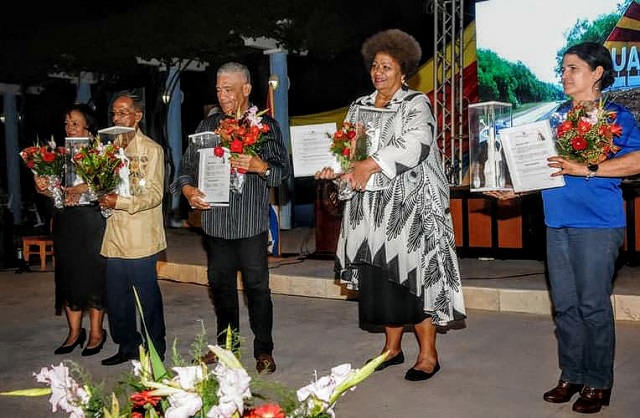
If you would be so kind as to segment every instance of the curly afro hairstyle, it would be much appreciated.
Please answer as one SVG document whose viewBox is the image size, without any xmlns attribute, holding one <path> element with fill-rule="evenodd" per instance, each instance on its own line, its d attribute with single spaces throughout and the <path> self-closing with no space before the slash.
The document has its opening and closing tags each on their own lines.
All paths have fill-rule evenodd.
<svg viewBox="0 0 640 418">
<path fill-rule="evenodd" d="M 389 29 L 377 33 L 365 40 L 362 46 L 361 51 L 366 68 L 369 69 L 376 54 L 382 52 L 388 54 L 399 62 L 402 74 L 410 76 L 416 72 L 422 54 L 420 45 L 414 37 L 403 31 L 398 29 Z"/>
</svg>

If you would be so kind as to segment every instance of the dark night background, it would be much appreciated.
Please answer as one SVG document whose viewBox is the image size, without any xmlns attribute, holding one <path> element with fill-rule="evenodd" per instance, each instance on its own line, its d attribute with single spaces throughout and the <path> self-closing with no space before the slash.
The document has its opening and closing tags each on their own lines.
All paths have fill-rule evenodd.
<svg viewBox="0 0 640 418">
<path fill-rule="evenodd" d="M 261 50 L 245 47 L 237 34 L 255 37 L 264 36 L 278 39 L 288 51 L 307 50 L 307 56 L 288 54 L 289 91 L 289 116 L 296 116 L 331 110 L 346 106 L 356 97 L 371 91 L 372 87 L 359 51 L 362 41 L 377 31 L 390 28 L 399 28 L 413 35 L 422 45 L 424 63 L 433 56 L 433 16 L 430 12 L 430 1 L 418 0 L 388 1 L 350 1 L 328 0 L 321 2 L 292 1 L 182 0 L 137 0 L 117 2 L 67 0 L 36 5 L 32 0 L 13 3 L 15 19 L 5 18 L 0 30 L 3 41 L 0 45 L 0 83 L 21 85 L 25 92 L 18 99 L 20 148 L 30 145 L 37 139 L 63 138 L 63 109 L 75 100 L 76 88 L 70 81 L 48 77 L 49 72 L 76 74 L 80 71 L 89 71 L 99 75 L 100 81 L 92 86 L 92 98 L 100 115 L 100 126 L 108 126 L 107 113 L 110 96 L 120 89 L 144 88 L 146 103 L 145 132 L 162 144 L 166 144 L 164 125 L 166 109 L 161 99 L 166 74 L 155 67 L 136 64 L 135 57 L 164 59 L 174 57 L 200 60 L 210 64 L 205 72 L 182 72 L 180 80 L 183 93 L 182 114 L 183 139 L 193 132 L 204 114 L 204 106 L 215 102 L 215 71 L 221 63 L 232 60 L 246 64 L 251 71 L 254 85 L 252 99 L 260 108 L 266 103 L 269 59 Z M 474 1 L 467 1 L 465 7 L 465 25 L 473 20 Z M 42 87 L 40 95 L 26 94 L 26 88 L 35 86 Z M 6 162 L 2 157 L 2 183 L 6 184 Z M 30 175 L 22 176 L 24 186 L 32 187 Z M 284 15 L 293 23 L 288 25 L 276 24 Z M 4 143 L 4 129 L 0 135 Z"/>
</svg>

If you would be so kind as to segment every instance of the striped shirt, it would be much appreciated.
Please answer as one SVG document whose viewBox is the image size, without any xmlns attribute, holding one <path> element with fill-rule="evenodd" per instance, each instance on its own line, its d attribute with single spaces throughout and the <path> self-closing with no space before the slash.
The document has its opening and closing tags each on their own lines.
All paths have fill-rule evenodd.
<svg viewBox="0 0 640 418">
<path fill-rule="evenodd" d="M 273 119 L 263 114 L 262 122 L 267 123 L 271 131 L 266 135 L 258 152 L 259 157 L 269 164 L 270 174 L 265 179 L 256 173 L 246 173 L 241 193 L 230 192 L 229 201 L 229 206 L 225 207 L 216 206 L 202 212 L 201 219 L 204 232 L 208 235 L 219 238 L 228 239 L 235 239 L 253 237 L 268 230 L 269 224 L 269 188 L 278 186 L 290 175 L 291 167 L 289 156 L 283 140 L 279 124 Z M 177 179 L 170 186 L 171 192 L 175 194 L 180 193 L 185 185 L 197 186 L 199 157 L 198 148 L 210 148 L 217 145 L 218 137 L 216 136 L 214 142 L 204 146 L 190 142 L 181 160 Z M 195 132 L 215 131 L 224 115 L 220 113 L 216 113 L 200 122 Z"/>
</svg>

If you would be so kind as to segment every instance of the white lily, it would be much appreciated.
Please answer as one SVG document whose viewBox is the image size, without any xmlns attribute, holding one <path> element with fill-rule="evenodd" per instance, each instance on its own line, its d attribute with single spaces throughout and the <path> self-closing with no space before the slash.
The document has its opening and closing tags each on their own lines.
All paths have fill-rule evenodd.
<svg viewBox="0 0 640 418">
<path fill-rule="evenodd" d="M 58 407 L 66 412 L 70 413 L 70 418 L 84 418 L 85 415 L 83 407 L 86 406 L 90 398 L 88 392 L 77 383 L 69 374 L 68 368 L 62 363 L 57 366 L 51 366 L 51 369 L 46 368 L 42 368 L 40 373 L 34 373 L 37 382 L 49 384 L 51 391 L 51 396 L 49 400 L 52 406 L 52 412 L 56 412 Z"/>
<path fill-rule="evenodd" d="M 165 418 L 188 418 L 194 416 L 202 408 L 203 402 L 199 394 L 192 392 L 182 391 L 169 396 L 168 399 L 171 406 L 165 411 Z"/>
</svg>

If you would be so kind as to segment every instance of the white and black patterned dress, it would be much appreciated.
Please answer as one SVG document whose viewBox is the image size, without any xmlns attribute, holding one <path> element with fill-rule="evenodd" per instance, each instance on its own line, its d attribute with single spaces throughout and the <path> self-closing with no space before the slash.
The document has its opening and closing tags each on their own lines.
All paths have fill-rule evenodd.
<svg viewBox="0 0 640 418">
<path fill-rule="evenodd" d="M 372 157 L 382 169 L 368 184 L 369 191 L 357 193 L 346 202 L 336 254 L 336 269 L 341 279 L 350 288 L 359 289 L 362 281 L 374 279 L 365 266 L 373 266 L 384 271 L 387 280 L 401 285 L 416 297 L 425 315 L 431 316 L 435 325 L 442 325 L 466 317 L 449 204 L 449 185 L 443 173 L 438 149 L 434 137 L 435 122 L 428 98 L 423 93 L 400 88 L 386 107 L 390 110 L 381 121 L 380 144 Z M 349 109 L 347 120 L 354 122 L 359 106 L 374 106 L 376 93 L 355 100 Z"/>
</svg>

